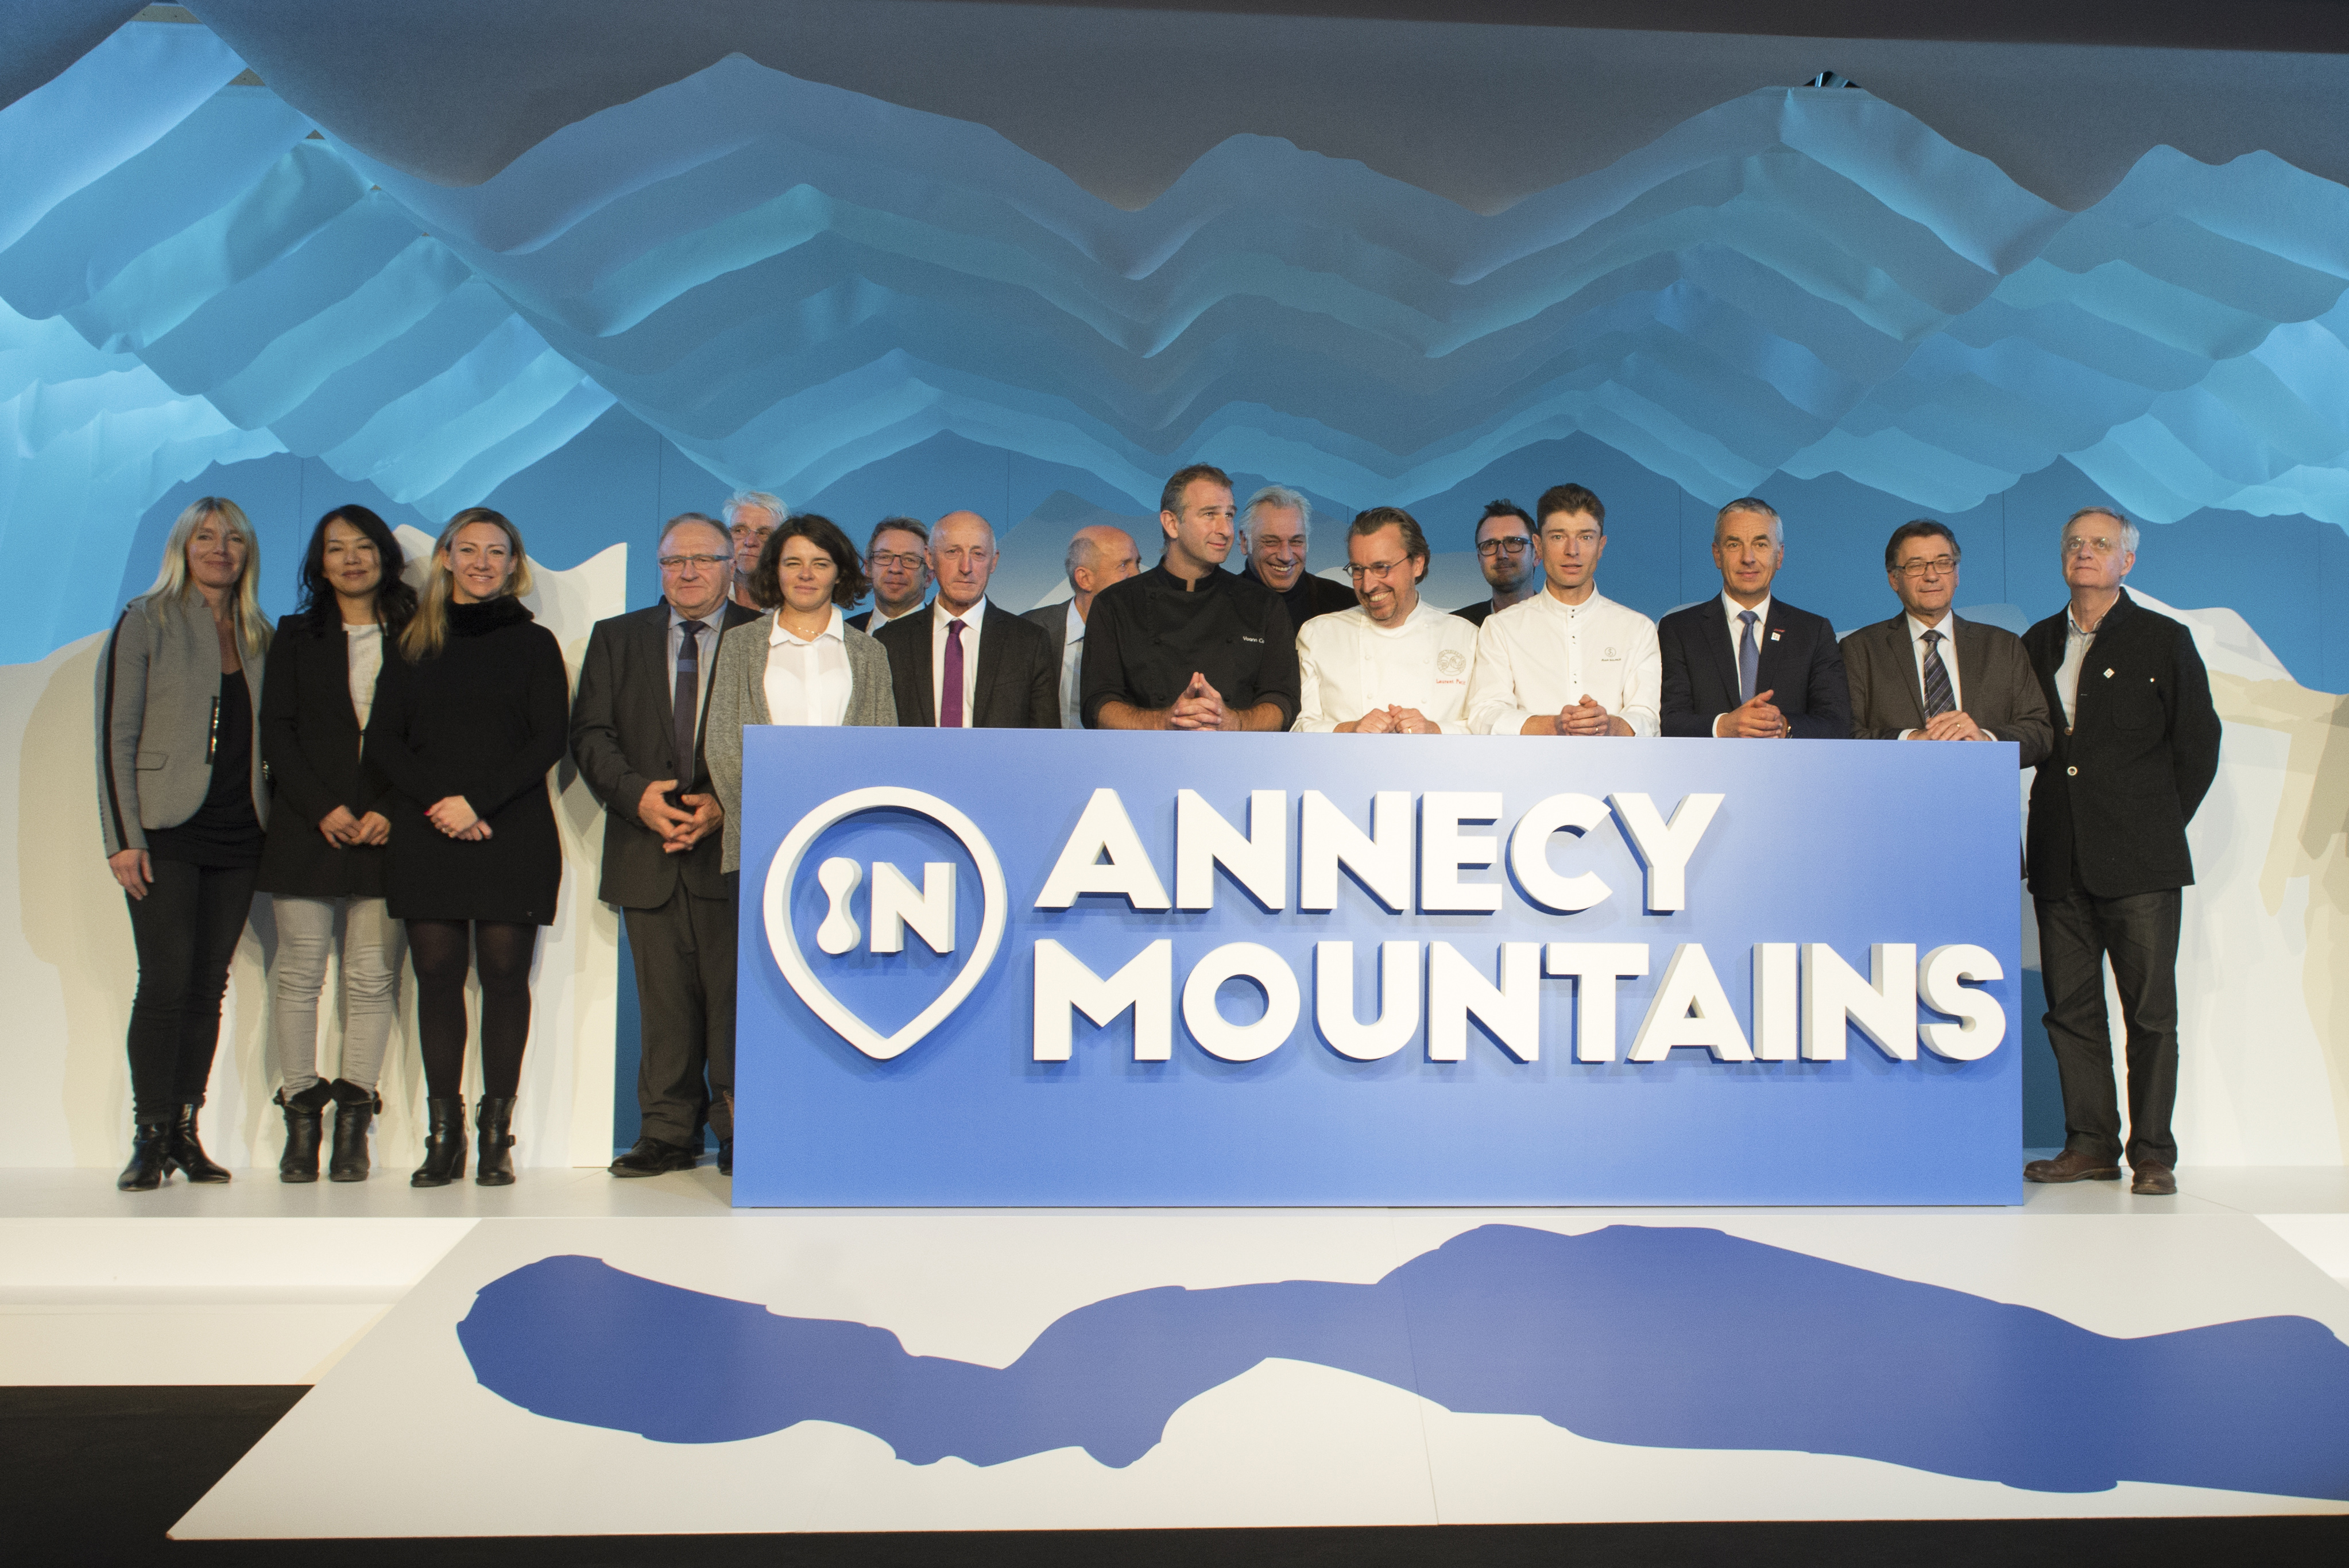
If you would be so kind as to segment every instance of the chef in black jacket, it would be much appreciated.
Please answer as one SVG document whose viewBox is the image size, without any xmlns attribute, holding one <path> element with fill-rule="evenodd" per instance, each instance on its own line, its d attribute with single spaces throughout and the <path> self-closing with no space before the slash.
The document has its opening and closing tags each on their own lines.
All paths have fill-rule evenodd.
<svg viewBox="0 0 2349 1568">
<path fill-rule="evenodd" d="M 2140 531 L 2116 511 L 2097 506 L 2074 513 L 2062 533 L 2062 568 L 2072 599 L 2064 611 L 2031 627 L 2023 640 L 2053 715 L 2060 715 L 2052 753 L 2036 768 L 2026 838 L 2028 881 L 2036 909 L 2050 1042 L 2058 1061 L 2067 1140 L 2058 1158 L 2027 1163 L 2024 1177 L 2040 1183 L 2116 1179 L 2123 1149 L 2103 984 L 2104 961 L 2110 959 L 2126 1023 L 2129 1163 L 2136 1194 L 2174 1194 L 2177 1150 L 2171 1129 L 2178 1053 L 2176 967 L 2183 887 L 2194 882 L 2185 829 L 2216 778 L 2221 734 L 2205 669 L 2186 625 L 2136 603 L 2120 585 L 2134 564 Z"/>
<path fill-rule="evenodd" d="M 1102 590 L 1088 618 L 1081 676 L 1083 722 L 1092 728 L 1277 731 L 1288 728 L 1299 710 L 1299 681 L 1291 621 L 1279 597 L 1251 576 L 1222 570 L 1234 541 L 1235 508 L 1228 477 L 1214 466 L 1192 465 L 1174 473 L 1164 488 L 1160 518 L 1165 550 L 1157 567 Z"/>
</svg>

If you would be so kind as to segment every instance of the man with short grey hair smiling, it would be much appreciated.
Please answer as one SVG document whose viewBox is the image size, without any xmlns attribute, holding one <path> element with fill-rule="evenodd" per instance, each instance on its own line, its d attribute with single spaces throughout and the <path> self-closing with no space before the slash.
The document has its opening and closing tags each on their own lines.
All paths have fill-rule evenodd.
<svg viewBox="0 0 2349 1568">
<path fill-rule="evenodd" d="M 1359 603 L 1353 590 L 1307 571 L 1312 509 L 1308 498 L 1288 486 L 1269 485 L 1254 493 L 1241 511 L 1239 533 L 1248 573 L 1282 598 L 1293 631 L 1313 616 L 1352 609 Z"/>
</svg>

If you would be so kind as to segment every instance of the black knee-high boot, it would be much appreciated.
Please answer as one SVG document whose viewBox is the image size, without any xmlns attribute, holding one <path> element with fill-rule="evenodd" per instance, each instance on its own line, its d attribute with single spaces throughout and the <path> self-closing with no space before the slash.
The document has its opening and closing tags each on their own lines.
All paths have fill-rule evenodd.
<svg viewBox="0 0 2349 1568">
<path fill-rule="evenodd" d="M 478 1152 L 475 1183 L 485 1186 L 512 1184 L 515 1179 L 510 1152 L 515 1142 L 510 1128 L 515 1098 L 482 1097 L 477 1106 Z"/>
<path fill-rule="evenodd" d="M 283 1112 L 285 1124 L 285 1140 L 279 1165 L 280 1181 L 290 1183 L 310 1183 L 317 1181 L 323 1109 L 331 1097 L 327 1084 L 319 1080 L 289 1099 L 282 1086 L 274 1099 Z"/>
<path fill-rule="evenodd" d="M 338 1078 L 329 1088 L 336 1105 L 334 1141 L 327 1179 L 337 1183 L 366 1181 L 370 1169 L 367 1138 L 370 1120 L 380 1111 L 381 1102 L 378 1092 Z"/>
<path fill-rule="evenodd" d="M 448 1184 L 464 1172 L 466 1155 L 466 1136 L 461 1099 L 427 1099 L 428 1134 L 424 1161 L 411 1176 L 412 1187 L 436 1187 Z"/>
</svg>

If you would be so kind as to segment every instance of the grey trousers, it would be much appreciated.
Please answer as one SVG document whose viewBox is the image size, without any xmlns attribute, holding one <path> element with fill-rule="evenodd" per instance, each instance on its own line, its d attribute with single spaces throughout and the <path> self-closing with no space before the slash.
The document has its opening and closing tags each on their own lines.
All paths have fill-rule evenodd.
<svg viewBox="0 0 2349 1568">
<path fill-rule="evenodd" d="M 639 995 L 641 1055 L 637 1089 L 641 1117 L 640 1134 L 674 1145 L 698 1147 L 698 1130 L 706 1112 L 710 1130 L 722 1140 L 731 1140 L 736 985 L 736 911 L 732 900 L 699 898 L 688 892 L 681 882 L 669 901 L 659 908 L 623 910 Z"/>
<path fill-rule="evenodd" d="M 281 1077 L 288 1097 L 317 1083 L 318 1012 L 329 956 L 335 952 L 337 923 L 341 924 L 340 971 L 344 1027 L 339 1078 L 361 1088 L 376 1087 L 398 1006 L 398 985 L 406 944 L 405 926 L 389 916 L 384 898 L 328 899 L 280 896 L 274 898 L 278 941 L 273 982 L 273 1038 Z"/>
<path fill-rule="evenodd" d="M 2076 890 L 2064 898 L 2034 900 L 2048 1010 L 2044 1020 L 2056 1058 L 2067 1127 L 2066 1148 L 2111 1162 L 2123 1154 L 2121 1107 L 2116 1095 L 2103 975 L 2105 961 L 2110 960 L 2125 1024 L 2128 1161 L 2133 1167 L 2147 1161 L 2174 1167 L 2178 1156 L 2171 1128 L 2178 1068 L 2178 1008 L 2175 974 L 2183 901 L 2178 889 L 2102 899 Z"/>
</svg>

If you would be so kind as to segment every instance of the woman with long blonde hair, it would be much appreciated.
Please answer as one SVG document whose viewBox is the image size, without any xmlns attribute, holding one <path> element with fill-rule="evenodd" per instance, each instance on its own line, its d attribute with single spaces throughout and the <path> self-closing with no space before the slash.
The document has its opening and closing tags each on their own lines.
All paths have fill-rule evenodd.
<svg viewBox="0 0 2349 1568">
<path fill-rule="evenodd" d="M 546 777 L 567 748 L 568 679 L 558 643 L 519 601 L 532 583 L 520 532 L 502 514 L 479 506 L 457 513 L 436 543 L 421 597 L 378 681 L 364 741 L 367 754 L 400 793 L 390 814 L 384 875 L 390 915 L 404 922 L 419 989 L 418 1028 L 427 1082 L 427 1152 L 412 1185 L 443 1186 L 463 1173 L 466 1154 L 462 1092 L 467 1040 L 466 983 L 470 969 L 481 981 L 481 1099 L 477 1109 L 478 1185 L 512 1182 L 511 1125 L 531 1016 L 530 973 L 539 926 L 553 923 L 563 861 Z"/>
<path fill-rule="evenodd" d="M 117 1184 L 126 1191 L 152 1191 L 175 1168 L 192 1182 L 227 1182 L 231 1175 L 202 1150 L 197 1124 L 217 1044 L 222 993 L 252 900 L 268 809 L 256 721 L 270 629 L 258 603 L 259 545 L 243 510 L 225 498 L 203 497 L 187 506 L 170 531 L 156 583 L 125 609 L 103 648 L 97 674 L 97 752 L 102 836 L 110 872 L 127 895 L 140 975 L 127 1038 L 134 1115 L 133 1152 Z"/>
</svg>

